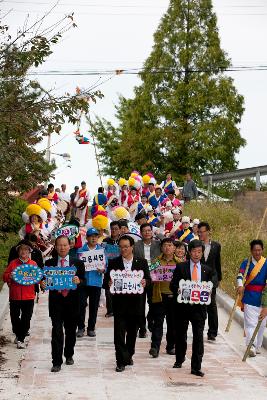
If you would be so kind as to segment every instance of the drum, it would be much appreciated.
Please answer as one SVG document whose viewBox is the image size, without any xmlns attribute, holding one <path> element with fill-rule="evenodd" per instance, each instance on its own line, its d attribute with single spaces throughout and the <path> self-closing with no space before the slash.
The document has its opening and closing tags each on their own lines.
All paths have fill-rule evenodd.
<svg viewBox="0 0 267 400">
<path fill-rule="evenodd" d="M 87 205 L 88 201 L 86 198 L 82 197 L 80 197 L 76 202 L 76 208 L 78 208 L 82 209 L 83 208 Z"/>
<path fill-rule="evenodd" d="M 57 209 L 61 211 L 64 214 L 66 214 L 67 211 L 69 206 L 68 204 L 69 203 L 64 200 L 60 200 L 57 205 Z"/>
</svg>

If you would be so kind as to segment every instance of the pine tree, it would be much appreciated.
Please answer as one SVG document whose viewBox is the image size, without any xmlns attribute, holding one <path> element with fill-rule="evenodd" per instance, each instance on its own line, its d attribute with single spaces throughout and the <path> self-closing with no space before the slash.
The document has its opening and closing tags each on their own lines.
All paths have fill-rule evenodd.
<svg viewBox="0 0 267 400">
<path fill-rule="evenodd" d="M 152 170 L 161 177 L 170 170 L 177 180 L 189 169 L 197 176 L 203 173 L 235 169 L 237 165 L 235 156 L 245 143 L 240 134 L 238 126 L 243 112 L 243 97 L 237 93 L 231 77 L 227 76 L 225 72 L 231 64 L 225 52 L 221 49 L 216 16 L 212 8 L 212 0 L 171 0 L 169 7 L 154 35 L 154 44 L 151 54 L 145 62 L 144 67 L 140 75 L 142 81 L 141 85 L 135 88 L 133 100 L 121 97 L 117 109 L 118 129 L 98 119 L 95 124 L 95 132 L 104 174 L 126 175 L 133 169 L 139 169 L 144 172 L 148 169 Z M 114 136 L 117 131 L 116 143 L 112 149 L 108 145 Z"/>
</svg>

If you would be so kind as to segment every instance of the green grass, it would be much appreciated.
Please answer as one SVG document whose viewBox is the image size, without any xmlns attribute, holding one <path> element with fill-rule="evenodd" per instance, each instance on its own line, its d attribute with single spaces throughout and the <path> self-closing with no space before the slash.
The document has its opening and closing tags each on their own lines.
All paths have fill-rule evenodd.
<svg viewBox="0 0 267 400">
<path fill-rule="evenodd" d="M 10 249 L 13 246 L 20 240 L 18 235 L 14 233 L 8 233 L 7 236 L 6 240 L 1 240 L 0 243 L 0 289 L 2 288 L 3 284 L 2 276 L 5 269 L 7 265 L 7 262 Z"/>
<path fill-rule="evenodd" d="M 202 221 L 206 221 L 210 224 L 212 231 L 212 239 L 221 243 L 222 247 L 222 260 L 223 280 L 220 287 L 233 297 L 235 296 L 235 288 L 237 272 L 242 261 L 250 255 L 249 244 L 251 240 L 255 239 L 258 232 L 260 221 L 253 220 L 251 216 L 239 210 L 231 204 L 217 203 L 208 203 L 210 202 L 198 203 L 192 202 L 185 206 L 184 215 L 188 215 L 192 218 L 198 218 Z M 263 228 L 259 237 L 267 244 L 267 237 L 266 230 Z M 267 251 L 264 255 L 267 256 Z"/>
</svg>

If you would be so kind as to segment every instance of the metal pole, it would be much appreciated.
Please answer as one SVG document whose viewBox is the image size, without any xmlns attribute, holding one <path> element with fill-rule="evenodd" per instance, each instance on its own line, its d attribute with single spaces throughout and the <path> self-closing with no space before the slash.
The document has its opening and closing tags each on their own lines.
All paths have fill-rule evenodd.
<svg viewBox="0 0 267 400">
<path fill-rule="evenodd" d="M 93 129 L 93 125 L 90 118 L 90 116 L 88 113 L 87 118 L 87 119 L 89 123 L 91 130 L 91 134 L 93 139 L 93 143 L 95 154 L 97 164 L 99 179 L 100 177 L 100 183 L 103 188 L 102 177 L 101 175 L 99 162 L 96 146 L 95 139 Z"/>
<path fill-rule="evenodd" d="M 50 151 L 51 145 L 51 133 L 48 134 L 47 142 L 46 153 L 45 157 L 47 162 L 50 164 L 51 160 L 51 149 Z M 47 189 L 48 183 L 48 182 L 47 180 L 44 184 L 44 188 Z"/>
</svg>

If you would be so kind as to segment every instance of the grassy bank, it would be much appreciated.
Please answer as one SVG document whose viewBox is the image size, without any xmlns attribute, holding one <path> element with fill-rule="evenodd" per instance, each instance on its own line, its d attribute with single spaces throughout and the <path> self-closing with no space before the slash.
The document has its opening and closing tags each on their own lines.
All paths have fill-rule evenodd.
<svg viewBox="0 0 267 400">
<path fill-rule="evenodd" d="M 3 272 L 7 265 L 7 262 L 10 249 L 13 246 L 19 241 L 19 238 L 17 234 L 13 233 L 8 233 L 5 241 L 0 240 L 0 289 L 1 289 L 3 284 L 2 277 Z"/>
<path fill-rule="evenodd" d="M 249 215 L 241 211 L 230 204 L 218 203 L 196 203 L 192 202 L 185 207 L 184 215 L 188 215 L 193 218 L 198 218 L 202 221 L 208 221 L 212 229 L 212 239 L 221 243 L 222 247 L 222 258 L 223 280 L 221 286 L 226 292 L 232 296 L 234 296 L 235 291 L 234 290 L 237 272 L 241 261 L 249 255 L 249 243 L 251 240 L 256 238 L 259 226 L 259 221 L 253 221 Z M 258 237 L 262 239 L 267 246 L 267 235 L 265 230 L 263 229 Z M 267 256 L 267 250 L 264 255 Z"/>
</svg>

